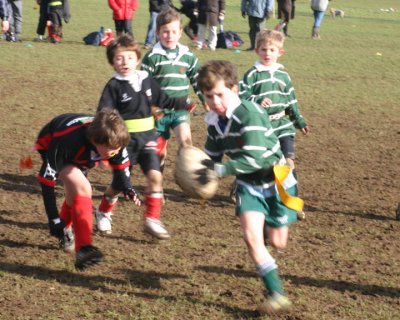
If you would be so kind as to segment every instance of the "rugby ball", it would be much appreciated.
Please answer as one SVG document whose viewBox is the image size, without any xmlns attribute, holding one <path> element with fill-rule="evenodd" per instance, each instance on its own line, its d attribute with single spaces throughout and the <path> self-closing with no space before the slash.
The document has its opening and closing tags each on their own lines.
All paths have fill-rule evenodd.
<svg viewBox="0 0 400 320">
<path fill-rule="evenodd" d="M 198 148 L 191 146 L 182 147 L 178 152 L 175 164 L 175 178 L 176 182 L 185 193 L 193 198 L 204 199 L 209 199 L 214 196 L 218 188 L 218 178 L 214 170 L 208 168 L 201 162 L 204 160 L 211 160 L 207 154 Z M 202 176 L 199 175 L 199 171 L 202 172 Z"/>
</svg>

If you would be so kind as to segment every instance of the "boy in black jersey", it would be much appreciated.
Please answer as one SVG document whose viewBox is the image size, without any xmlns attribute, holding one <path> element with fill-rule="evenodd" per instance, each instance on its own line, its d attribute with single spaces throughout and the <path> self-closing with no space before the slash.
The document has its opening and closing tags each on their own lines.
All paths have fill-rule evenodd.
<svg viewBox="0 0 400 320">
<path fill-rule="evenodd" d="M 168 239 L 170 235 L 160 220 L 161 210 L 163 202 L 162 176 L 157 150 L 157 140 L 152 109 L 168 108 L 178 110 L 187 109 L 186 101 L 170 98 L 162 92 L 156 81 L 150 77 L 147 71 L 141 71 L 137 70 L 141 57 L 140 47 L 130 36 L 124 35 L 111 42 L 107 47 L 107 55 L 108 61 L 113 67 L 116 72 L 106 85 L 99 102 L 98 111 L 106 107 L 112 107 L 118 110 L 124 120 L 130 134 L 131 141 L 127 147 L 131 166 L 139 164 L 147 179 L 147 186 L 145 194 L 145 202 L 146 206 L 144 228 L 146 232 L 159 239 Z M 106 192 L 96 214 L 97 227 L 101 232 L 111 233 L 111 214 L 117 199 L 114 195 Z"/>
<path fill-rule="evenodd" d="M 108 108 L 101 111 L 95 117 L 81 114 L 63 114 L 56 117 L 43 127 L 35 143 L 35 148 L 40 154 L 43 162 L 37 178 L 41 185 L 45 208 L 49 221 L 50 233 L 61 240 L 69 234 L 71 252 L 75 246 L 76 258 L 75 265 L 77 269 L 83 269 L 102 260 L 102 253 L 92 245 L 92 189 L 90 183 L 86 177 L 85 171 L 93 167 L 102 160 L 107 159 L 113 169 L 113 180 L 107 191 L 117 194 L 123 192 L 125 196 L 139 206 L 140 201 L 132 187 L 129 176 L 129 160 L 125 146 L 129 143 L 129 136 L 126 126 L 117 111 Z M 58 212 L 54 187 L 59 178 L 64 184 L 65 199 L 60 211 Z M 75 237 L 75 245 L 71 236 L 70 226 L 73 226 Z"/>
</svg>

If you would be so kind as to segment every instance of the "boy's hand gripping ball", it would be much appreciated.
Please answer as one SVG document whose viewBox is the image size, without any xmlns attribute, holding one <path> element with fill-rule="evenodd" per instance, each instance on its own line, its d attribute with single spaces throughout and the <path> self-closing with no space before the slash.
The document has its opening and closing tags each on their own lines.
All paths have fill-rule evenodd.
<svg viewBox="0 0 400 320">
<path fill-rule="evenodd" d="M 209 199 L 214 196 L 218 188 L 218 178 L 216 172 L 209 166 L 205 164 L 207 161 L 211 162 L 211 159 L 201 150 L 192 146 L 188 146 L 186 147 L 182 147 L 178 152 L 176 160 L 175 177 L 176 182 L 186 194 L 194 198 L 205 199 Z"/>
</svg>

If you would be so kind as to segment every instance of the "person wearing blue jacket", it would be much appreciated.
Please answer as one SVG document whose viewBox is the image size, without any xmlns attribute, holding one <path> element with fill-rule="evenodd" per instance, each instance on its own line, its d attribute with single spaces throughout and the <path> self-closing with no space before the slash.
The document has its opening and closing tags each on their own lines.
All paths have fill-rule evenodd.
<svg viewBox="0 0 400 320">
<path fill-rule="evenodd" d="M 7 32 L 9 28 L 9 22 L 10 14 L 9 10 L 8 1 L 6 0 L 0 0 L 0 19 L 2 20 L 1 24 L 2 30 L 3 32 Z"/>
<path fill-rule="evenodd" d="M 273 10 L 272 8 L 273 4 L 273 0 L 241 0 L 241 9 L 242 17 L 244 18 L 248 15 L 249 29 L 250 47 L 245 50 L 250 51 L 255 50 L 255 41 L 257 33 L 261 30 L 261 27 L 264 22 L 264 19 L 269 17 L 269 13 Z"/>
</svg>

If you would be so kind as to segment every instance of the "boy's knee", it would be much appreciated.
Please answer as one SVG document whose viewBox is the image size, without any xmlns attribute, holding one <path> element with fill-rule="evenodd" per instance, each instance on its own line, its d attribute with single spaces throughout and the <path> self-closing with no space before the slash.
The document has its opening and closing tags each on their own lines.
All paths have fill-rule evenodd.
<svg viewBox="0 0 400 320">
<path fill-rule="evenodd" d="M 160 171 L 154 170 L 149 170 L 146 175 L 148 180 L 149 184 L 154 187 L 162 187 L 162 175 Z"/>
<path fill-rule="evenodd" d="M 286 248 L 287 246 L 287 239 L 269 239 L 269 244 L 276 249 L 281 250 Z"/>
<path fill-rule="evenodd" d="M 294 159 L 288 158 L 286 158 L 286 161 L 289 167 L 293 170 L 295 169 L 295 166 Z"/>
</svg>

